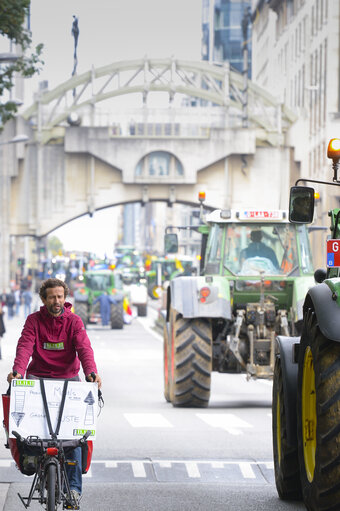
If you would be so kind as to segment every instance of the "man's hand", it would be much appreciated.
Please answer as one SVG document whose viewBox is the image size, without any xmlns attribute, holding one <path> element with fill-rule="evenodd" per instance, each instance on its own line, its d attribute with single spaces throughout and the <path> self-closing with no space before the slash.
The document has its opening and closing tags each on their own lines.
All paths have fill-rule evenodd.
<svg viewBox="0 0 340 511">
<path fill-rule="evenodd" d="M 13 372 L 12 372 L 8 374 L 7 379 L 8 383 L 10 384 L 13 379 L 20 379 L 22 377 L 20 373 L 16 373 L 14 376 Z"/>
<path fill-rule="evenodd" d="M 86 379 L 90 382 L 96 382 L 98 384 L 98 388 L 100 389 L 102 385 L 102 381 L 100 376 L 97 374 L 95 374 L 95 380 L 92 375 L 95 373 L 92 373 L 88 375 Z"/>
</svg>

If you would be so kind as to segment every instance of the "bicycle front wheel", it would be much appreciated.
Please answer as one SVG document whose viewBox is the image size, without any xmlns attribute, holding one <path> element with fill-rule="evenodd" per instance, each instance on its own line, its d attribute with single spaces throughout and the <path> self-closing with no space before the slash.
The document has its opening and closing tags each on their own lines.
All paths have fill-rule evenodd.
<svg viewBox="0 0 340 511">
<path fill-rule="evenodd" d="M 48 465 L 47 470 L 47 493 L 46 510 L 49 511 L 56 511 L 56 465 L 52 463 Z"/>
</svg>

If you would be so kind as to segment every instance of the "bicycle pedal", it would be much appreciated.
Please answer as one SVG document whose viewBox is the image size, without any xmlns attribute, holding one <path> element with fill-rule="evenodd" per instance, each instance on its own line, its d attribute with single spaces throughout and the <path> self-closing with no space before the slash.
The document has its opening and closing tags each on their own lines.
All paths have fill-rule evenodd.
<svg viewBox="0 0 340 511">
<path fill-rule="evenodd" d="M 65 463 L 66 465 L 71 466 L 77 466 L 78 464 L 79 463 L 75 460 L 66 460 Z"/>
</svg>

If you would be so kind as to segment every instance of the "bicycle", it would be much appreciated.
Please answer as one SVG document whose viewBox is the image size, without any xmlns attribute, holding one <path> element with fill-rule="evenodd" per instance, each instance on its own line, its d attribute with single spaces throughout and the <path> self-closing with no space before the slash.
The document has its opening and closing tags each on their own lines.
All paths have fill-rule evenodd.
<svg viewBox="0 0 340 511">
<path fill-rule="evenodd" d="M 73 449 L 86 443 L 87 439 L 90 435 L 92 431 L 87 431 L 81 439 L 73 440 L 61 440 L 57 439 L 49 440 L 43 440 L 35 436 L 30 436 L 26 438 L 21 437 L 17 432 L 13 431 L 13 434 L 19 443 L 30 452 L 35 454 L 36 462 L 36 470 L 28 497 L 23 497 L 19 492 L 18 495 L 26 510 L 34 499 L 39 501 L 41 505 L 45 505 L 46 511 L 56 511 L 62 503 L 63 509 L 68 509 L 79 510 L 79 504 L 76 500 L 70 489 L 66 468 L 67 465 L 73 465 L 78 462 L 71 460 L 67 460 L 67 449 Z M 35 497 L 35 492 L 39 495 Z"/>
<path fill-rule="evenodd" d="M 21 472 L 27 475 L 35 475 L 27 498 L 17 493 L 26 510 L 33 500 L 38 501 L 48 511 L 57 511 L 62 504 L 62 509 L 68 509 L 79 510 L 79 504 L 70 488 L 66 467 L 76 465 L 77 461 L 67 459 L 67 455 L 74 449 L 78 447 L 82 447 L 82 458 L 85 452 L 85 463 L 82 463 L 82 472 L 86 473 L 90 464 L 92 453 L 92 442 L 88 441 L 91 431 L 87 430 L 81 439 L 63 440 L 58 438 L 69 380 L 64 381 L 63 388 L 56 429 L 53 430 L 45 392 L 44 380 L 39 380 L 43 402 L 44 410 L 51 439 L 42 439 L 37 436 L 22 437 L 18 432 L 12 431 L 14 438 L 8 438 L 6 447 L 10 448 L 13 456 Z M 7 434 L 8 430 L 8 418 L 10 386 L 7 395 L 3 395 L 4 415 L 4 426 Z M 99 410 L 103 407 L 104 403 L 101 392 L 98 388 L 98 400 Z M 95 379 L 95 374 L 91 373 L 93 380 Z"/>
</svg>

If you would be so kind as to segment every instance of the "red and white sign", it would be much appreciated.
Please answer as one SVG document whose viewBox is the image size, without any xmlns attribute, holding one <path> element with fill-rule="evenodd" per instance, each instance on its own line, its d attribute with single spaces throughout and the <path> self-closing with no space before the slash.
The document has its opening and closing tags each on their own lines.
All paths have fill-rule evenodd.
<svg viewBox="0 0 340 511">
<path fill-rule="evenodd" d="M 327 267 L 340 267 L 340 239 L 329 239 L 331 240 L 327 240 Z"/>
<path fill-rule="evenodd" d="M 242 210 L 244 211 L 240 211 L 239 216 L 240 219 L 259 219 L 263 220 L 276 219 L 281 219 L 283 218 L 282 213 L 282 211 L 278 210 Z"/>
</svg>

